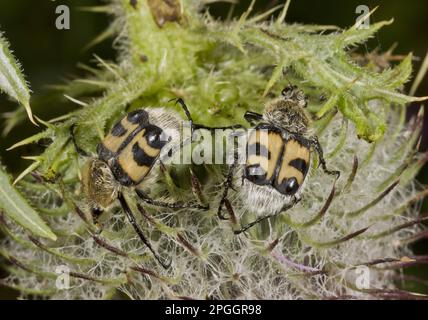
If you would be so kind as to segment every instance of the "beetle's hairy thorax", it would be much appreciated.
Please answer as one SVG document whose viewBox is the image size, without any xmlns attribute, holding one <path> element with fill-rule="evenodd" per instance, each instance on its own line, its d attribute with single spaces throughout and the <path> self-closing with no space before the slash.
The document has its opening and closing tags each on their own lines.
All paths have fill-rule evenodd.
<svg viewBox="0 0 428 320">
<path fill-rule="evenodd" d="M 288 131 L 292 133 L 296 133 L 305 136 L 308 134 L 311 123 L 310 117 L 301 105 L 292 100 L 282 99 L 284 98 L 278 98 L 267 104 L 263 117 L 269 123 L 280 128 L 286 129 Z"/>
</svg>

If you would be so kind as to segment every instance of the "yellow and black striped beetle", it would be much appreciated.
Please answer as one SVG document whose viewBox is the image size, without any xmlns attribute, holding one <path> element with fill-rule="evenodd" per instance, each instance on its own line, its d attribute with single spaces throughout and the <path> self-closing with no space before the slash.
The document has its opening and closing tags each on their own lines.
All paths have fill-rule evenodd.
<svg viewBox="0 0 428 320">
<path fill-rule="evenodd" d="M 304 93 L 295 86 L 289 85 L 282 92 L 282 96 L 267 103 L 263 115 L 249 111 L 245 113 L 244 117 L 253 127 L 247 135 L 245 164 L 238 164 L 238 156 L 235 151 L 235 162 L 230 166 L 223 193 L 218 210 L 219 217 L 225 219 L 222 211 L 223 205 L 233 216 L 233 209 L 228 199 L 228 191 L 232 187 L 234 176 L 239 175 L 241 183 L 238 193 L 245 206 L 257 214 L 259 218 L 238 230 L 234 232 L 238 234 L 245 231 L 254 225 L 264 220 L 287 210 L 300 201 L 304 183 L 311 163 L 312 149 L 317 152 L 320 165 L 327 174 L 335 175 L 337 180 L 341 172 L 328 170 L 323 155 L 323 151 L 317 137 L 311 129 L 311 119 L 305 108 L 307 104 L 307 99 Z M 267 215 L 263 215 L 267 211 L 271 213 Z"/>
<path fill-rule="evenodd" d="M 138 224 L 123 194 L 125 188 L 134 189 L 137 196 L 145 202 L 151 205 L 176 209 L 188 208 L 207 209 L 209 207 L 188 203 L 170 203 L 153 200 L 139 187 L 156 164 L 168 153 L 170 157 L 172 152 L 183 146 L 179 132 L 180 128 L 181 118 L 175 111 L 162 108 L 151 108 L 149 109 L 139 109 L 131 112 L 114 125 L 110 132 L 97 146 L 97 157 L 92 157 L 78 146 L 74 135 L 75 127 L 71 126 L 71 135 L 76 151 L 82 156 L 90 158 L 82 168 L 82 188 L 90 209 L 94 223 L 97 223 L 99 216 L 113 205 L 117 198 L 120 203 L 129 221 L 142 241 L 149 249 L 157 260 L 164 268 L 168 268 L 170 264 L 163 261 L 154 250 Z M 193 123 L 190 113 L 182 100 L 176 100 L 183 108 L 190 123 L 193 130 Z"/>
</svg>

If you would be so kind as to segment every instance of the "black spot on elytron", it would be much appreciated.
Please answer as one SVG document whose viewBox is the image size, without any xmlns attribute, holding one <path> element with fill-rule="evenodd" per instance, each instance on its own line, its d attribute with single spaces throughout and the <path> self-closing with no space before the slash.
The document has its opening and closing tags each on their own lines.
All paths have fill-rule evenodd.
<svg viewBox="0 0 428 320">
<path fill-rule="evenodd" d="M 289 165 L 295 168 L 301 172 L 305 176 L 307 172 L 308 168 L 307 163 L 304 159 L 298 158 L 296 159 L 294 159 L 289 162 Z"/>
<path fill-rule="evenodd" d="M 128 112 L 127 119 L 128 121 L 134 124 L 144 124 L 148 123 L 148 113 L 144 110 L 140 109 L 138 110 L 133 111 L 129 113 Z"/>
<path fill-rule="evenodd" d="M 268 159 L 269 161 L 271 158 L 271 154 L 267 147 L 265 145 L 261 145 L 259 142 L 255 142 L 257 143 L 250 144 L 247 149 L 248 151 L 248 157 L 252 155 L 261 156 Z"/>
<path fill-rule="evenodd" d="M 121 122 L 119 122 L 115 124 L 111 131 L 111 133 L 113 136 L 120 137 L 126 134 L 127 132 L 127 131 L 123 126 Z"/>
<path fill-rule="evenodd" d="M 132 147 L 133 160 L 137 163 L 138 166 L 146 166 L 151 167 L 155 161 L 157 159 L 146 154 L 146 153 L 139 145 L 136 141 Z"/>
<path fill-rule="evenodd" d="M 123 169 L 116 158 L 115 158 L 113 162 L 111 163 L 110 167 L 115 178 L 121 185 L 125 186 L 129 186 L 136 185 L 140 183 L 140 181 L 133 181 Z"/>
<path fill-rule="evenodd" d="M 291 196 L 295 194 L 299 188 L 300 186 L 295 177 L 291 177 L 293 178 L 284 179 L 279 185 L 276 181 L 273 186 L 276 190 L 282 194 Z"/>
<path fill-rule="evenodd" d="M 267 178 L 267 174 L 260 165 L 257 164 L 255 165 L 246 166 L 244 172 L 244 177 L 250 181 L 251 182 L 257 185 L 264 185 L 269 184 L 269 181 L 265 178 Z"/>
<path fill-rule="evenodd" d="M 145 127 L 145 131 L 143 135 L 145 138 L 149 146 L 156 149 L 160 149 L 169 141 L 166 139 L 166 135 L 163 134 L 163 130 L 155 125 L 150 125 L 150 124 Z"/>
</svg>

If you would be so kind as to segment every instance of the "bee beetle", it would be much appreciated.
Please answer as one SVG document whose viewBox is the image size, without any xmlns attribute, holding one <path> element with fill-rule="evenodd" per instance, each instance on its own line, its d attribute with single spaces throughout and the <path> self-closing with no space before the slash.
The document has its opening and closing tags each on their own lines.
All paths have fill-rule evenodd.
<svg viewBox="0 0 428 320">
<path fill-rule="evenodd" d="M 247 134 L 245 164 L 238 165 L 238 157 L 235 151 L 235 162 L 230 166 L 228 175 L 224 185 L 224 189 L 218 210 L 218 214 L 221 219 L 226 219 L 222 213 L 223 205 L 233 215 L 233 210 L 228 198 L 228 191 L 232 187 L 234 175 L 238 175 L 241 179 L 241 186 L 238 192 L 239 197 L 243 200 L 244 205 L 261 217 L 238 230 L 233 231 L 237 234 L 245 231 L 256 224 L 287 210 L 300 201 L 305 179 L 310 167 L 313 149 L 317 152 L 320 164 L 325 173 L 339 177 L 341 172 L 328 170 L 323 155 L 323 151 L 318 139 L 311 130 L 311 119 L 305 108 L 307 104 L 307 99 L 304 93 L 295 86 L 289 85 L 282 92 L 282 96 L 266 104 L 263 114 L 247 111 L 243 117 L 254 127 Z M 262 215 L 269 208 L 270 215 Z"/>
<path fill-rule="evenodd" d="M 152 109 L 139 109 L 131 112 L 114 125 L 110 132 L 97 146 L 97 156 L 89 159 L 82 168 L 82 188 L 85 195 L 95 224 L 103 212 L 107 210 L 118 200 L 129 221 L 142 241 L 149 249 L 157 260 L 164 268 L 168 268 L 170 264 L 163 261 L 154 250 L 138 224 L 123 194 L 126 189 L 133 189 L 139 198 L 150 205 L 165 207 L 173 209 L 191 208 L 204 209 L 209 208 L 196 204 L 170 203 L 153 200 L 140 187 L 151 170 L 166 154 L 170 155 L 173 151 L 182 146 L 179 133 L 181 119 L 179 115 L 173 111 L 167 111 L 161 107 Z M 79 147 L 74 136 L 74 124 L 71 128 L 71 135 L 76 151 L 85 158 L 90 155 Z M 180 99 L 176 101 L 181 104 L 192 127 L 193 121 L 187 108 Z"/>
</svg>

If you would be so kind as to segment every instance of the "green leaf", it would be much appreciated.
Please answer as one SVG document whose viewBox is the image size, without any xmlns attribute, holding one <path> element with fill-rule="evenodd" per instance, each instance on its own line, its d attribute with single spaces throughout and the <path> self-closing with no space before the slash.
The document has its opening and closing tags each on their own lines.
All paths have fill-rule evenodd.
<svg viewBox="0 0 428 320">
<path fill-rule="evenodd" d="M 360 109 L 355 101 L 353 101 L 352 97 L 348 96 L 347 99 L 343 96 L 341 96 L 338 101 L 338 107 L 340 111 L 345 117 L 349 119 L 355 124 L 357 132 L 358 137 L 364 139 L 368 141 L 373 141 L 373 131 L 366 116 L 361 109 Z"/>
<path fill-rule="evenodd" d="M 326 114 L 329 111 L 335 107 L 339 98 L 339 95 L 337 94 L 333 94 L 316 114 L 317 117 L 320 118 Z"/>
<path fill-rule="evenodd" d="M 51 136 L 52 134 L 51 129 L 50 131 L 49 129 L 42 132 L 36 134 L 16 143 L 7 149 L 7 151 L 13 150 L 13 149 L 36 142 L 44 138 L 47 138 Z"/>
<path fill-rule="evenodd" d="M 374 23 L 367 29 L 357 28 L 354 26 L 343 32 L 340 37 L 343 41 L 339 42 L 342 48 L 347 47 L 354 46 L 361 43 L 365 42 L 384 26 L 389 25 L 393 23 L 394 19 L 389 19 L 391 20 Z"/>
<path fill-rule="evenodd" d="M 0 90 L 4 92 L 19 103 L 25 108 L 29 118 L 33 123 L 37 125 L 32 115 L 29 100 L 30 102 L 30 90 L 24 77 L 21 70 L 20 64 L 15 60 L 9 47 L 9 43 L 0 31 Z"/>
<path fill-rule="evenodd" d="M 381 74 L 380 78 L 382 82 L 385 87 L 391 89 L 395 89 L 406 83 L 409 79 L 411 75 L 412 71 L 412 53 L 409 53 L 404 60 L 394 68 L 388 69 Z"/>
<path fill-rule="evenodd" d="M 56 241 L 57 237 L 56 236 L 45 223 L 38 214 L 28 203 L 22 196 L 11 184 L 8 174 L 0 166 L 0 207 L 4 212 L 8 216 L 23 227 L 27 229 L 35 235 Z"/>
</svg>

